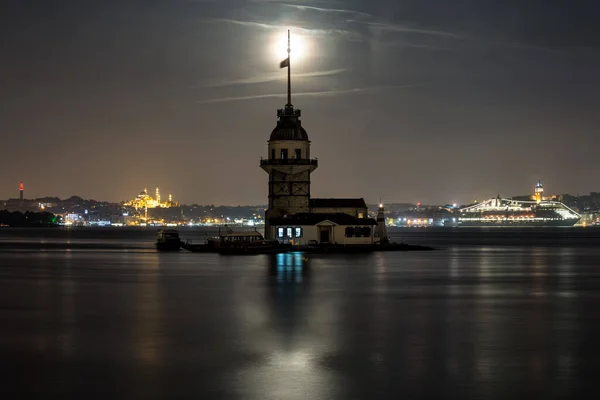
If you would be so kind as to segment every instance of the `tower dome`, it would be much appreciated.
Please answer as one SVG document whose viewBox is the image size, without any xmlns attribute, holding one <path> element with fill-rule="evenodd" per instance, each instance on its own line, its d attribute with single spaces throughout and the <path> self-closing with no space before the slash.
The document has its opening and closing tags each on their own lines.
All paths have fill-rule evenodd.
<svg viewBox="0 0 600 400">
<path fill-rule="evenodd" d="M 302 112 L 298 109 L 295 109 L 291 106 L 286 106 L 286 108 L 278 110 L 278 117 L 277 126 L 272 130 L 269 141 L 284 140 L 297 140 L 308 141 L 308 136 L 306 130 L 302 127 L 300 117 Z"/>
</svg>

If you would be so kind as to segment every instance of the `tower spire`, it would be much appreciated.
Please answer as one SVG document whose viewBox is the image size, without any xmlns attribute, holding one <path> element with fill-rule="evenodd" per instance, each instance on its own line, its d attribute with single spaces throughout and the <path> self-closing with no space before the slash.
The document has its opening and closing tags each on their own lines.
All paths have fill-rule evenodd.
<svg viewBox="0 0 600 400">
<path fill-rule="evenodd" d="M 288 75 L 287 102 L 287 106 L 290 107 L 292 106 L 291 99 L 291 68 L 290 70 L 291 59 L 290 54 L 291 56 L 291 43 L 290 30 L 288 30 L 288 45 L 287 50 L 288 56 L 287 69 Z"/>
</svg>

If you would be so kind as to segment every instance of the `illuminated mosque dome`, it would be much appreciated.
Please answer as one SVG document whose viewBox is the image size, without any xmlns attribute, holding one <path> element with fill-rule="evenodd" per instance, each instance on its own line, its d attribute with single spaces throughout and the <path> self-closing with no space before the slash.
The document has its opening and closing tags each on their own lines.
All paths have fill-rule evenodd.
<svg viewBox="0 0 600 400">
<path fill-rule="evenodd" d="M 156 191 L 156 198 L 152 198 L 148 193 L 147 188 L 142 191 L 134 198 L 124 203 L 125 206 L 129 206 L 133 207 L 137 209 L 146 208 L 166 208 L 178 206 L 178 203 L 173 201 L 171 193 L 168 201 L 161 201 L 161 198 L 159 189 L 157 186 Z"/>
</svg>

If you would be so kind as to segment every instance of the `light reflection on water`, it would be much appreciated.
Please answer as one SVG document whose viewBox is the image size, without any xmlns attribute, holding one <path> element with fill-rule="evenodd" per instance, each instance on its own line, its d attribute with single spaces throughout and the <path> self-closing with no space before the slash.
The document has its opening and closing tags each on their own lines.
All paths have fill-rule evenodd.
<svg viewBox="0 0 600 400">
<path fill-rule="evenodd" d="M 328 315 L 333 311 L 327 303 L 314 307 L 314 302 L 311 298 L 311 273 L 313 266 L 312 257 L 298 252 L 262 257 L 261 261 L 266 262 L 268 276 L 264 301 L 260 299 L 245 303 L 242 322 L 246 335 L 246 341 L 242 346 L 251 356 L 249 360 L 240 363 L 231 373 L 226 375 L 225 380 L 233 383 L 233 392 L 241 398 L 258 399 L 282 399 L 331 398 L 335 393 L 337 377 L 335 373 L 321 364 L 322 357 L 335 345 L 331 340 L 332 332 L 327 323 Z"/>
<path fill-rule="evenodd" d="M 146 261 L 143 265 L 144 276 L 135 287 L 137 298 L 136 315 L 137 319 L 136 326 L 136 330 L 133 339 L 137 346 L 137 355 L 142 362 L 150 364 L 159 362 L 160 358 L 160 339 L 164 334 L 161 330 L 163 315 L 162 304 L 163 300 L 158 281 L 158 274 L 160 266 L 160 258 L 158 253 L 146 256 Z"/>
<path fill-rule="evenodd" d="M 597 363 L 592 356 L 600 324 L 597 319 L 600 250 L 588 247 L 486 246 L 448 246 L 447 250 L 421 253 L 377 253 L 366 255 L 306 255 L 301 253 L 248 257 L 222 257 L 212 254 L 172 253 L 85 250 L 0 252 L 0 355 L 10 367 L 2 369 L 0 391 L 86 395 L 90 390 L 89 382 L 101 377 L 103 395 L 142 398 L 183 396 L 238 399 L 323 398 L 473 397 L 498 398 L 531 395 L 542 397 L 577 397 L 588 383 Z"/>
</svg>

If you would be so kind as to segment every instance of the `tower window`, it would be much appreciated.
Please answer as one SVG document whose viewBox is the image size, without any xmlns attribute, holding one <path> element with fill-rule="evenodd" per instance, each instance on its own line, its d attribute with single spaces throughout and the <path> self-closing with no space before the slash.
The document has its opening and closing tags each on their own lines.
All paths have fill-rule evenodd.
<svg viewBox="0 0 600 400">
<path fill-rule="evenodd" d="M 301 153 L 301 149 L 295 149 L 295 158 L 297 159 L 301 159 L 302 157 Z"/>
<path fill-rule="evenodd" d="M 275 159 L 275 149 L 272 149 L 271 152 L 271 159 Z"/>
<path fill-rule="evenodd" d="M 280 158 L 284 160 L 288 159 L 288 149 L 281 149 L 281 156 Z"/>
</svg>

